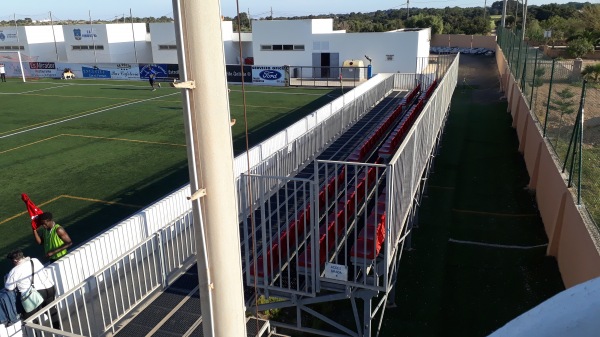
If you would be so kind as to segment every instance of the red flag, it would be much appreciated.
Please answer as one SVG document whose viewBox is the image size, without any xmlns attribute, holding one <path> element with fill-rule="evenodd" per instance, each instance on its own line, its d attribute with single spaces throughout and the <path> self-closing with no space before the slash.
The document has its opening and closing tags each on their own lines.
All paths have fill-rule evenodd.
<svg viewBox="0 0 600 337">
<path fill-rule="evenodd" d="M 23 193 L 21 196 L 22 199 L 25 203 L 32 222 L 31 223 L 32 228 L 35 230 L 39 227 L 39 225 L 37 221 L 37 216 L 43 213 L 43 211 L 33 203 L 30 199 L 27 194 Z"/>
</svg>

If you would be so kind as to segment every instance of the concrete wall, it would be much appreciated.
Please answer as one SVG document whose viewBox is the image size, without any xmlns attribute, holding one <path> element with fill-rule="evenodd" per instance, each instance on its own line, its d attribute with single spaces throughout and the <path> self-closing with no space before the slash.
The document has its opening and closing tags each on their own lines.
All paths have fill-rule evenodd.
<svg viewBox="0 0 600 337">
<path fill-rule="evenodd" d="M 549 241 L 547 253 L 552 256 L 556 257 L 563 281 L 567 288 L 600 276 L 600 233 L 598 229 L 591 221 L 586 212 L 577 206 L 572 191 L 567 188 L 566 180 L 560 172 L 559 163 L 546 139 L 542 137 L 540 125 L 530 111 L 525 98 L 516 83 L 515 79 L 509 71 L 507 62 L 499 46 L 496 53 L 496 59 L 502 82 L 502 88 L 508 101 L 508 110 L 513 118 L 513 125 L 516 129 L 519 140 L 519 149 L 523 154 L 530 177 L 529 187 L 536 191 L 536 199 Z"/>
<path fill-rule="evenodd" d="M 442 47 L 450 47 L 473 48 L 487 48 L 492 50 L 496 50 L 496 36 L 467 35 L 453 34 L 437 34 L 432 36 L 431 41 L 431 46 Z"/>
</svg>

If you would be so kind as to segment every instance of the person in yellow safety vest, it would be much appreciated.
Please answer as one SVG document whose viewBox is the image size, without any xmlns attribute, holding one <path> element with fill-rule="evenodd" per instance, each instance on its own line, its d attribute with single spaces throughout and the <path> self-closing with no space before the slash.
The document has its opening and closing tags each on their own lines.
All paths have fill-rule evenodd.
<svg viewBox="0 0 600 337">
<path fill-rule="evenodd" d="M 38 221 L 43 229 L 43 236 L 40 236 L 37 230 L 33 230 L 34 237 L 38 245 L 44 245 L 45 254 L 51 261 L 55 261 L 67 254 L 67 248 L 72 245 L 72 241 L 64 228 L 53 221 L 52 213 L 48 212 L 44 212 L 38 216 Z"/>
</svg>

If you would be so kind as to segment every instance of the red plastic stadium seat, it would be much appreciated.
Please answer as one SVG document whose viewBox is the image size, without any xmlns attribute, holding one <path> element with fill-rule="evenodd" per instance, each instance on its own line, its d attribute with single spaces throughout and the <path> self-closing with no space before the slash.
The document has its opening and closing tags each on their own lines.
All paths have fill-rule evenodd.
<svg viewBox="0 0 600 337">
<path fill-rule="evenodd" d="M 350 253 L 352 257 L 358 258 L 373 259 L 378 255 L 385 240 L 385 213 L 379 214 L 376 219 L 374 212 L 372 213 L 367 220 L 367 225 L 363 228 L 359 234 L 356 242 L 352 248 Z"/>
</svg>

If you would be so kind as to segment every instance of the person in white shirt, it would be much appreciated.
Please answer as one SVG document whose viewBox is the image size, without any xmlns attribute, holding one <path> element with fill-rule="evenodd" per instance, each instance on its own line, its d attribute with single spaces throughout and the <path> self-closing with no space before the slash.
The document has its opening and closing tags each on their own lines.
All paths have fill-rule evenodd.
<svg viewBox="0 0 600 337">
<path fill-rule="evenodd" d="M 16 290 L 21 294 L 27 292 L 32 283 L 32 262 L 33 264 L 33 283 L 35 288 L 40 294 L 44 300 L 40 306 L 29 313 L 21 312 L 21 318 L 24 319 L 30 317 L 53 301 L 56 295 L 56 289 L 53 279 L 49 276 L 47 271 L 38 259 L 35 258 L 25 257 L 21 250 L 14 250 L 7 255 L 7 259 L 11 260 L 15 266 L 11 270 L 6 276 L 5 287 L 8 291 Z M 54 327 L 58 327 L 56 308 L 52 308 L 51 314 Z"/>
<path fill-rule="evenodd" d="M 6 82 L 5 68 L 4 64 L 0 64 L 0 78 L 2 82 Z"/>
</svg>

